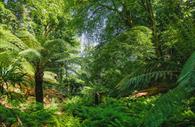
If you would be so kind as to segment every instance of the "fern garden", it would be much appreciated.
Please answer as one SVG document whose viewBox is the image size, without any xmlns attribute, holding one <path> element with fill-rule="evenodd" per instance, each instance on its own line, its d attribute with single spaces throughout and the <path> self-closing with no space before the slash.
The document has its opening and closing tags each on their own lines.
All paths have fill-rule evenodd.
<svg viewBox="0 0 195 127">
<path fill-rule="evenodd" d="M 195 26 L 195 0 L 0 0 L 0 127 L 195 127 Z"/>
</svg>

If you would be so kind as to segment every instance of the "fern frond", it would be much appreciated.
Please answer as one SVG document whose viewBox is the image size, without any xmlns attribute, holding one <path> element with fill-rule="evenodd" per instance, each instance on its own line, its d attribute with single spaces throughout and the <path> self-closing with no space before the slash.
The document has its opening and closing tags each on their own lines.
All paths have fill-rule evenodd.
<svg viewBox="0 0 195 127">
<path fill-rule="evenodd" d="M 53 54 L 65 52 L 68 48 L 68 46 L 69 46 L 67 42 L 61 39 L 54 39 L 56 40 L 52 40 L 46 41 L 43 45 L 43 47 L 47 50 L 49 54 Z"/>
<path fill-rule="evenodd" d="M 23 41 L 21 40 L 13 34 L 8 30 L 5 29 L 0 26 L 0 51 L 10 50 L 19 51 L 17 50 L 22 50 L 27 48 L 27 45 L 23 43 Z"/>
<path fill-rule="evenodd" d="M 0 66 L 5 67 L 7 66 L 14 61 L 17 55 L 18 54 L 12 51 L 7 50 L 9 51 L 0 52 Z"/>
<path fill-rule="evenodd" d="M 120 81 L 116 87 L 119 91 L 127 91 L 132 92 L 134 90 L 145 88 L 153 81 L 153 82 L 159 80 L 159 79 L 162 80 L 169 78 L 170 79 L 175 76 L 176 71 L 154 71 L 156 72 L 151 72 L 135 76 L 129 75 L 125 77 L 125 78 Z"/>
<path fill-rule="evenodd" d="M 22 51 L 18 54 L 29 61 L 36 62 L 40 60 L 42 56 L 41 56 L 40 52 L 35 49 L 27 49 Z"/>
<path fill-rule="evenodd" d="M 17 83 L 22 83 L 24 80 L 24 78 L 26 74 L 21 71 L 21 68 L 19 64 L 18 63 L 14 63 L 8 66 L 9 67 L 4 67 L 0 66 L 0 82 L 3 83 L 9 83 L 13 85 Z"/>
<path fill-rule="evenodd" d="M 23 41 L 23 43 L 27 45 L 29 49 L 30 48 L 39 49 L 41 48 L 41 44 L 36 40 L 35 36 L 30 33 L 27 31 L 22 30 L 24 31 L 19 31 L 16 35 L 19 39 Z"/>
<path fill-rule="evenodd" d="M 54 73 L 49 71 L 45 71 L 44 74 L 44 78 L 43 76 L 44 82 L 52 84 L 58 84 L 58 82 L 56 78 L 58 76 Z"/>
<path fill-rule="evenodd" d="M 166 94 L 160 97 L 159 99 L 146 116 L 146 118 L 143 123 L 145 127 L 159 127 L 162 123 L 170 118 L 173 114 L 177 112 L 178 106 L 182 105 L 182 101 L 189 98 L 193 91 L 195 91 L 195 54 L 194 52 L 190 58 L 189 58 L 184 66 L 182 71 L 180 75 L 177 83 L 179 84 L 176 88 L 170 91 Z"/>
</svg>

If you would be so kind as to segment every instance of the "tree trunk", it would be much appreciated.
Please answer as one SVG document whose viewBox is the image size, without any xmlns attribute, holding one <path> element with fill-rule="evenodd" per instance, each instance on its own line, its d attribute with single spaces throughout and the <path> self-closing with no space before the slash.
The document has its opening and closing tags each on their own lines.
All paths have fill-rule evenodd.
<svg viewBox="0 0 195 127">
<path fill-rule="evenodd" d="M 143 6 L 148 14 L 148 17 L 151 30 L 152 28 L 153 36 L 153 43 L 155 47 L 155 52 L 157 57 L 160 58 L 162 57 L 162 52 L 161 47 L 158 36 L 158 32 L 157 28 L 156 24 L 157 26 L 156 20 L 154 14 L 153 6 L 152 5 L 152 1 L 150 0 L 142 0 L 142 2 Z"/>
<path fill-rule="evenodd" d="M 35 75 L 35 92 L 36 102 L 41 103 L 39 104 L 43 104 L 43 75 L 44 75 L 43 71 L 44 73 L 43 68 L 40 64 L 37 64 L 36 68 L 35 72 L 36 70 Z"/>
</svg>

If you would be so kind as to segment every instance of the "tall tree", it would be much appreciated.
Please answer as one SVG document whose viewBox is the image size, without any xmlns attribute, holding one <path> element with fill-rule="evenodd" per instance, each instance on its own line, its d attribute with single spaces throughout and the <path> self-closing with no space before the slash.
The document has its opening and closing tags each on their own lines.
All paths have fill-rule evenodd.
<svg viewBox="0 0 195 127">
<path fill-rule="evenodd" d="M 7 10 L 3 8 L 7 8 L 8 12 L 11 13 L 16 20 L 16 28 L 10 25 L 10 30 L 18 37 L 20 41 L 14 43 L 17 45 L 17 43 L 21 42 L 21 46 L 24 48 L 20 48 L 20 55 L 25 58 L 34 66 L 35 72 L 35 77 L 34 75 L 35 83 L 35 87 L 36 101 L 42 103 L 43 103 L 43 83 L 44 71 L 48 69 L 47 67 L 54 68 L 49 70 L 58 73 L 54 67 L 63 68 L 64 62 L 62 59 L 69 57 L 69 49 L 72 49 L 72 46 L 78 45 L 74 38 L 73 34 L 74 30 L 69 29 L 68 24 L 71 18 L 67 12 L 65 16 L 64 9 L 65 5 L 63 0 L 57 2 L 55 1 L 33 1 L 8 1 L 5 5 L 2 1 L 2 9 Z M 3 20 L 1 23 L 5 23 Z M 4 25 L 8 26 L 7 24 Z"/>
</svg>

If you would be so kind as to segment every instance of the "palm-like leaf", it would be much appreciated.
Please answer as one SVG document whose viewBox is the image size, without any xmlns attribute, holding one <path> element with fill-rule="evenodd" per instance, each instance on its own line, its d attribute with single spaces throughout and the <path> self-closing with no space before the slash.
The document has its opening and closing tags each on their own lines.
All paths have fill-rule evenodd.
<svg viewBox="0 0 195 127">
<path fill-rule="evenodd" d="M 4 83 L 8 85 L 9 84 L 10 84 L 14 85 L 18 83 L 19 84 L 25 81 L 25 76 L 26 74 L 22 72 L 22 70 L 20 69 L 22 69 L 19 64 L 13 63 L 15 64 L 12 64 L 7 67 L 0 67 L 0 80 L 1 84 L 5 84 Z"/>
<path fill-rule="evenodd" d="M 18 38 L 21 38 L 19 39 L 23 41 L 22 42 L 26 45 L 27 45 L 28 48 L 39 49 L 41 48 L 41 44 L 36 40 L 35 36 L 30 33 L 27 31 L 21 30 L 23 31 L 20 31 L 16 34 Z"/>
<path fill-rule="evenodd" d="M 133 75 L 129 75 L 125 77 L 125 78 L 120 81 L 116 87 L 119 91 L 123 91 L 119 93 L 124 93 L 124 91 L 127 92 L 132 92 L 134 90 L 142 89 L 147 87 L 151 81 L 154 82 L 159 80 L 160 79 L 161 81 L 168 78 L 170 79 L 174 77 L 175 77 L 175 71 L 171 71 L 167 70 L 169 71 L 156 71 L 143 74 L 135 76 Z"/>
<path fill-rule="evenodd" d="M 41 56 L 40 52 L 35 49 L 27 49 L 22 51 L 18 54 L 21 56 L 31 62 L 36 62 L 40 60 L 42 56 Z"/>
<path fill-rule="evenodd" d="M 0 51 L 12 50 L 17 51 L 22 50 L 27 48 L 27 45 L 22 42 L 22 40 L 21 40 L 16 36 L 13 34 L 8 30 L 7 30 L 0 26 Z"/>
<path fill-rule="evenodd" d="M 8 51 L 10 50 L 6 51 L 0 52 L 0 66 L 5 67 L 10 66 L 8 65 L 14 61 L 16 56 L 17 56 L 17 53 L 12 51 Z"/>
</svg>

